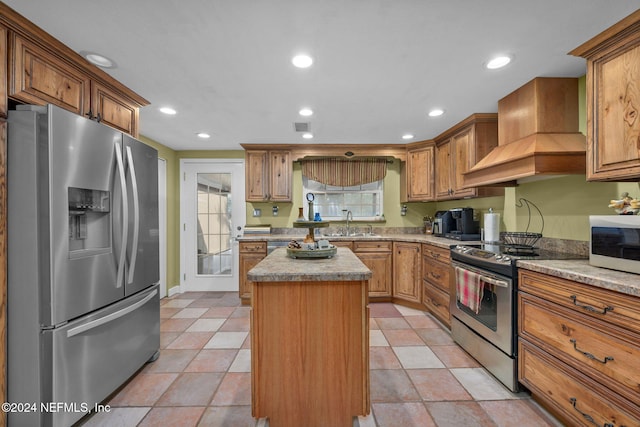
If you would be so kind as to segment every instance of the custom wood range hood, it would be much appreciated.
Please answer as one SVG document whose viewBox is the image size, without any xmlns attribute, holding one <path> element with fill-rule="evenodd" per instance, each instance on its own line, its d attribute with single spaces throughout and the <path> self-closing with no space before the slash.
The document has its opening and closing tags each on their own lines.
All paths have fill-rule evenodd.
<svg viewBox="0 0 640 427">
<path fill-rule="evenodd" d="M 474 187 L 490 185 L 513 185 L 519 179 L 541 175 L 585 174 L 586 165 L 586 137 L 578 131 L 578 78 L 544 78 L 540 77 L 532 80 L 520 88 L 498 101 L 498 146 L 464 174 L 464 187 Z"/>
</svg>

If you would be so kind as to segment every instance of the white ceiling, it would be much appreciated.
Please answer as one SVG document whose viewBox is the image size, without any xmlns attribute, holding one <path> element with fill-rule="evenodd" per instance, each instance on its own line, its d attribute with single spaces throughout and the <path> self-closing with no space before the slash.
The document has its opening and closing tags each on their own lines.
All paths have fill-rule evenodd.
<svg viewBox="0 0 640 427">
<path fill-rule="evenodd" d="M 414 140 L 430 139 L 473 113 L 496 112 L 498 100 L 535 77 L 577 77 L 585 74 L 585 61 L 566 53 L 638 9 L 639 0 L 270 0 L 3 0 L 8 5 L 76 51 L 94 51 L 113 59 L 118 67 L 106 71 L 152 103 L 140 111 L 140 133 L 173 149 L 240 149 L 239 143 L 357 144 L 362 143 L 400 144 L 404 133 L 415 134 Z M 483 63 L 498 52 L 513 55 L 516 59 L 503 70 L 484 70 Z M 291 65 L 290 58 L 301 51 L 311 55 L 315 62 L 310 69 L 297 69 Z M 310 121 L 314 140 L 303 140 L 291 124 L 296 121 Z M 447 111 L 440 118 L 429 118 L 426 113 L 435 106 Z M 171 117 L 159 113 L 158 108 L 167 104 L 179 112 Z M 297 116 L 302 106 L 311 107 L 315 113 L 310 119 Z M 203 141 L 195 135 L 202 130 L 213 136 Z"/>
</svg>

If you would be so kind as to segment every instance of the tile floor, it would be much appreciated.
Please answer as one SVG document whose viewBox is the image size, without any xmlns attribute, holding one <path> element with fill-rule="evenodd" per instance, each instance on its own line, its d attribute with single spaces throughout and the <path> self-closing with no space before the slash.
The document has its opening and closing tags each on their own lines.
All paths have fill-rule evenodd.
<svg viewBox="0 0 640 427">
<path fill-rule="evenodd" d="M 250 386 L 249 307 L 241 306 L 237 293 L 191 292 L 161 300 L 161 353 L 158 360 L 142 368 L 139 373 L 109 399 L 110 412 L 97 413 L 80 423 L 87 427 L 172 426 L 248 426 L 265 425 L 264 421 L 251 418 Z M 371 303 L 370 308 L 370 351 L 371 415 L 354 420 L 354 425 L 362 427 L 387 426 L 500 426 L 535 427 L 560 425 L 524 393 L 512 394 L 491 376 L 453 342 L 449 334 L 428 313 L 388 303 Z"/>
</svg>

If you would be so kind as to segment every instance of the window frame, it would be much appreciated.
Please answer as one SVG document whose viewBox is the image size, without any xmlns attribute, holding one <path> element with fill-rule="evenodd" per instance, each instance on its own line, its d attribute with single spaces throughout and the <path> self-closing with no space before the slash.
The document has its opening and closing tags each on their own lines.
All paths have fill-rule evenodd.
<svg viewBox="0 0 640 427">
<path fill-rule="evenodd" d="M 303 175 L 302 178 L 302 199 L 304 204 L 303 209 L 304 218 L 308 219 L 308 204 L 306 196 L 309 192 L 313 193 L 315 197 L 314 206 L 314 212 L 320 212 L 321 220 L 332 221 L 346 221 L 347 211 L 352 210 L 353 220 L 360 221 L 380 221 L 383 215 L 384 197 L 384 179 L 370 183 L 347 187 L 343 186 L 334 186 L 321 183 Z M 373 194 L 374 202 L 369 204 L 363 203 L 355 205 L 349 205 L 348 200 L 344 200 L 332 213 L 338 213 L 338 215 L 331 215 L 321 206 L 325 206 L 322 202 L 326 200 L 327 194 L 334 195 L 341 195 L 345 199 L 349 196 L 361 197 L 364 195 Z M 372 208 L 368 213 L 374 215 L 362 215 L 364 205 Z M 377 203 L 374 201 L 377 197 Z"/>
</svg>

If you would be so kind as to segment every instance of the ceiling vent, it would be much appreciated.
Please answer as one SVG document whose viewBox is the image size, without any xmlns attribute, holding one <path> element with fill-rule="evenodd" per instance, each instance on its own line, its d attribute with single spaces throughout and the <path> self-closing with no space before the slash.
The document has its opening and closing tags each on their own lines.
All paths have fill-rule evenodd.
<svg viewBox="0 0 640 427">
<path fill-rule="evenodd" d="M 293 124 L 296 132 L 310 132 L 310 123 L 308 122 L 294 122 Z"/>
</svg>

